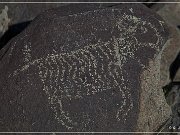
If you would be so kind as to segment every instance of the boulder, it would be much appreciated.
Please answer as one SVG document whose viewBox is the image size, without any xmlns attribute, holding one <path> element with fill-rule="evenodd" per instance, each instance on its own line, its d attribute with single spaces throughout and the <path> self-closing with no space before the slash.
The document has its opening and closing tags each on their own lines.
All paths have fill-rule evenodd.
<svg viewBox="0 0 180 135">
<path fill-rule="evenodd" d="M 168 40 L 165 45 L 164 49 L 162 53 L 161 66 L 161 85 L 166 87 L 164 87 L 164 89 L 166 97 L 167 103 L 171 106 L 172 112 L 171 120 L 168 122 L 169 131 L 173 132 L 177 132 L 180 131 L 180 115 L 179 111 L 180 105 L 180 96 L 179 98 L 180 92 L 180 69 L 179 71 L 180 63 L 179 64 L 180 56 L 180 43 L 179 45 L 180 39 L 179 22 L 180 21 L 179 17 L 180 9 L 180 4 L 176 3 L 172 4 L 165 4 L 163 8 L 157 11 L 157 12 L 166 22 L 168 26 L 170 31 L 169 30 L 170 35 Z"/>
<path fill-rule="evenodd" d="M 166 121 L 170 114 L 170 109 L 166 104 L 162 90 L 159 84 L 160 80 L 160 59 L 163 48 L 168 36 L 168 32 L 163 20 L 156 14 L 141 4 L 123 4 L 107 7 L 85 4 L 76 4 L 47 11 L 40 15 L 22 32 L 10 41 L 0 52 L 0 131 L 22 131 L 35 132 L 39 131 L 48 132 L 121 132 L 141 132 L 156 131 L 162 123 Z"/>
<path fill-rule="evenodd" d="M 180 13 L 180 4 L 166 4 L 163 8 L 157 11 L 157 12 L 166 22 L 169 28 L 168 27 L 170 35 L 168 40 L 165 45 L 162 55 L 161 66 L 161 85 L 164 86 L 171 82 L 172 81 L 180 81 L 180 79 L 178 79 L 179 73 L 173 74 L 175 73 L 169 73 L 174 71 L 170 71 L 170 69 L 171 65 L 178 55 L 178 54 L 180 51 L 180 43 L 179 45 L 180 39 L 180 33 L 178 28 L 177 27 L 179 23 L 179 17 L 178 13 Z M 172 10 L 173 9 L 175 10 Z"/>
</svg>

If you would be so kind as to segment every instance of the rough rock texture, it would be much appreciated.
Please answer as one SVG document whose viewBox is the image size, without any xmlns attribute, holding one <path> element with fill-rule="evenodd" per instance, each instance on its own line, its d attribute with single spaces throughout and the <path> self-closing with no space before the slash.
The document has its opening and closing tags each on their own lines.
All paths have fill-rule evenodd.
<svg viewBox="0 0 180 135">
<path fill-rule="evenodd" d="M 29 4 L 25 3 L 15 3 L 11 4 L 12 3 L 2 3 L 0 4 L 0 8 L 1 10 L 5 9 L 5 5 L 8 9 L 8 10 L 7 14 L 11 21 L 10 20 L 10 25 L 16 24 L 32 20 L 40 13 L 50 8 L 55 8 L 59 7 L 66 4 L 61 3 L 52 4 L 50 3 L 43 3 L 39 4 L 33 3 Z M 15 1 L 17 2 L 17 0 L 14 0 Z M 11 1 L 12 2 L 13 0 Z"/>
<path fill-rule="evenodd" d="M 44 11 L 48 9 L 55 8 L 59 7 L 60 9 L 63 5 L 67 5 L 70 3 L 30 3 L 32 4 L 26 3 L 1 3 L 0 6 L 0 12 L 3 11 L 0 14 L 0 49 L 13 37 L 17 35 L 26 28 L 29 24 L 39 13 Z M 114 3 L 99 3 L 100 8 L 101 7 L 103 6 L 107 6 L 118 5 Z M 105 2 L 105 0 L 86 0 L 86 2 Z M 62 0 L 51 0 L 51 2 L 62 2 Z M 84 0 L 73 0 L 73 2 L 84 2 Z M 126 2 L 134 2 L 137 0 L 126 0 Z M 22 0 L 12 0 L 9 2 L 17 2 Z M 37 2 L 48 2 L 48 0 L 41 0 Z M 72 0 L 63 0 L 63 2 L 72 2 Z M 116 2 L 122 2 L 125 0 L 116 0 Z M 28 2 L 28 0 L 24 0 L 23 2 Z M 4 0 L 4 2 L 8 2 L 8 0 Z M 106 2 L 110 1 L 108 0 L 106 0 Z M 118 4 L 122 4 L 123 3 L 118 3 Z"/>
<path fill-rule="evenodd" d="M 178 78 L 178 73 L 172 76 L 174 76 L 174 77 L 170 77 L 170 69 L 171 65 L 176 58 L 180 50 L 180 31 L 174 26 L 170 26 L 169 24 L 170 35 L 168 40 L 165 45 L 165 47 L 162 54 L 161 63 L 161 86 L 165 86 L 166 85 L 172 81 L 171 79 L 172 78 L 174 82 L 175 81 L 180 81 L 180 80 L 176 79 Z"/>
<path fill-rule="evenodd" d="M 180 32 L 178 28 L 176 27 L 178 26 L 180 21 L 179 17 L 180 9 L 180 4 L 176 4 L 178 3 L 174 4 L 166 4 L 163 8 L 156 12 L 162 16 L 165 21 L 167 22 L 170 32 L 170 37 L 168 41 L 166 43 L 165 48 L 162 54 L 161 71 L 162 72 L 161 76 L 162 80 L 161 85 L 164 86 L 168 84 L 171 80 L 169 74 L 170 76 L 169 70 L 170 66 L 173 62 L 177 56 L 180 50 Z M 171 79 L 178 81 L 177 77 L 175 76 L 176 77 Z M 178 76 L 178 74 L 176 75 Z"/>
<path fill-rule="evenodd" d="M 10 20 L 8 17 L 8 12 L 7 14 L 8 10 L 8 8 L 6 5 L 3 10 L 2 8 L 2 12 L 0 14 L 0 37 L 3 35 L 8 28 L 8 27 Z"/>
<path fill-rule="evenodd" d="M 29 23 L 31 21 L 41 12 L 42 12 L 50 8 L 53 8 L 60 7 L 63 5 L 65 5 L 65 3 L 58 3 L 54 4 L 48 3 L 41 3 L 35 4 L 21 3 L 1 3 L 0 6 L 0 12 L 3 11 L 0 14 L 0 49 L 13 37 L 20 33 L 20 32 L 24 30 L 24 29 Z M 15 1 L 17 2 L 17 0 Z M 11 2 L 13 2 L 12 0 Z"/>
<path fill-rule="evenodd" d="M 179 26 L 180 18 L 179 19 L 180 8 L 180 4 L 176 3 L 174 4 L 165 4 L 163 8 L 157 11 L 158 14 L 163 17 L 163 18 L 166 22 L 168 25 L 170 32 L 170 37 L 167 42 L 166 42 L 164 51 L 162 52 L 161 69 L 161 85 L 164 86 L 166 85 L 165 93 L 167 102 L 171 107 L 172 109 L 172 116 L 171 120 L 168 124 L 170 131 L 180 131 L 180 111 L 178 111 L 180 107 L 180 73 L 178 69 L 179 69 L 180 65 L 179 61 L 180 57 L 180 32 L 177 26 Z"/>
<path fill-rule="evenodd" d="M 147 131 L 155 131 L 169 117 L 170 111 L 163 96 L 162 90 L 159 85 L 160 58 L 163 46 L 167 38 L 167 31 L 163 21 L 160 17 L 141 4 L 123 4 L 106 8 L 100 7 L 93 5 L 76 5 L 68 7 L 50 10 L 37 17 L 23 32 L 9 42 L 0 52 L 0 131 L 95 131 Z"/>
<path fill-rule="evenodd" d="M 48 9 L 55 8 L 59 7 L 60 8 L 65 5 L 67 5 L 70 3 L 31 3 L 32 4 L 26 3 L 1 3 L 0 6 L 0 11 L 2 11 L 2 13 L 0 13 L 0 49 L 13 37 L 17 35 L 26 28 L 33 19 L 41 12 L 43 12 L 47 10 Z M 102 7 L 103 5 L 110 6 L 114 5 L 113 3 L 103 4 L 105 3 L 100 3 L 95 5 Z M 53 0 L 55 1 L 50 1 L 53 2 L 61 2 L 62 0 Z M 75 2 L 82 2 L 84 1 L 77 0 L 73 0 Z M 65 2 L 71 2 L 68 0 L 64 0 L 62 1 Z M 43 0 L 43 2 L 49 1 L 47 0 Z M 124 0 L 119 0 L 119 2 L 123 1 Z M 18 2 L 17 0 L 13 0 L 16 2 Z M 12 0 L 10 1 L 12 2 L 14 1 Z M 134 0 L 130 0 L 128 1 L 132 1 Z M 29 2 L 26 0 L 24 2 L 26 1 Z M 70 1 L 72 2 L 72 0 Z M 100 1 L 102 0 L 98 0 Z M 4 2 L 6 2 L 5 0 Z M 40 2 L 39 0 L 38 2 Z M 120 2 L 119 4 L 121 4 Z"/>
</svg>

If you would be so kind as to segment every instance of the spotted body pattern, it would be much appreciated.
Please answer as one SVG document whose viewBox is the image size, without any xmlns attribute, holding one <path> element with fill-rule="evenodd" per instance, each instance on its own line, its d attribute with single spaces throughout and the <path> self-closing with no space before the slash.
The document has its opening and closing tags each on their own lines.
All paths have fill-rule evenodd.
<svg viewBox="0 0 180 135">
<path fill-rule="evenodd" d="M 76 125 L 77 127 L 77 122 L 74 122 L 70 117 L 68 111 L 63 110 L 64 107 L 62 102 L 65 102 L 73 100 L 77 100 L 85 98 L 89 96 L 95 95 L 99 95 L 105 92 L 109 95 L 106 97 L 99 100 L 104 100 L 105 104 L 108 102 L 109 98 L 116 94 L 119 95 L 114 97 L 116 101 L 115 101 L 114 105 L 117 110 L 116 115 L 117 121 L 124 119 L 128 113 L 133 107 L 132 96 L 128 91 L 123 91 L 120 86 L 123 82 L 121 72 L 121 65 L 118 65 L 118 59 L 116 54 L 118 46 L 115 44 L 106 43 L 102 45 L 99 44 L 87 47 L 83 49 L 78 50 L 70 54 L 50 55 L 45 58 L 40 59 L 33 61 L 30 65 L 26 65 L 20 70 L 23 71 L 27 70 L 29 66 L 37 66 L 39 70 L 39 75 L 41 80 L 43 84 L 43 89 L 49 97 L 50 104 L 51 104 L 55 114 L 56 119 L 68 128 L 72 128 Z M 15 71 L 13 75 L 17 75 L 17 71 Z"/>
</svg>

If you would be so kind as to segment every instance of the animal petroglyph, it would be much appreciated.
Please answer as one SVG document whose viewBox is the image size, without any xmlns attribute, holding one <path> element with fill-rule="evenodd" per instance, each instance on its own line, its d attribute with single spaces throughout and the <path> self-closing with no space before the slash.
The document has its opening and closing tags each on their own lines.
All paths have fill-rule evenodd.
<svg viewBox="0 0 180 135">
<path fill-rule="evenodd" d="M 29 46 L 26 44 L 24 48 L 25 62 L 28 63 L 15 71 L 11 76 L 15 76 L 22 72 L 28 72 L 29 67 L 33 66 L 34 68 L 38 67 L 38 71 L 39 77 L 43 85 L 43 89 L 48 97 L 49 103 L 54 113 L 56 119 L 63 125 L 67 128 L 71 129 L 76 126 L 81 127 L 87 126 L 89 122 L 81 124 L 76 119 L 72 118 L 70 110 L 65 110 L 64 107 L 66 106 L 64 102 L 81 99 L 86 98 L 93 95 L 98 95 L 106 92 L 110 94 L 109 98 L 114 96 L 113 95 L 118 93 L 118 97 L 116 97 L 116 101 L 114 105 L 116 109 L 116 114 L 115 116 L 117 121 L 125 122 L 129 112 L 133 107 L 132 95 L 125 84 L 123 77 L 122 71 L 122 67 L 129 57 L 134 58 L 134 52 L 140 47 L 147 46 L 147 44 L 138 42 L 135 36 L 135 33 L 139 25 L 141 25 L 140 29 L 145 33 L 147 32 L 146 27 L 143 26 L 149 26 L 155 30 L 152 24 L 148 24 L 135 16 L 124 14 L 123 17 L 123 21 L 118 19 L 116 25 L 120 31 L 121 30 L 127 28 L 123 25 L 124 20 L 130 21 L 134 23 L 133 27 L 129 27 L 124 34 L 119 36 L 121 37 L 126 34 L 126 38 L 117 38 L 113 37 L 110 41 L 104 43 L 100 42 L 94 45 L 88 45 L 81 49 L 67 53 L 55 54 L 51 54 L 46 57 L 37 59 L 32 61 L 28 61 L 31 59 Z M 149 44 L 152 48 L 156 48 L 156 44 L 150 43 Z M 108 97 L 99 100 L 104 100 L 104 104 L 106 104 Z M 88 115 L 88 112 L 85 113 Z"/>
<path fill-rule="evenodd" d="M 140 111 L 144 112 L 141 106 L 142 100 L 142 92 L 144 87 L 141 87 L 142 81 L 140 77 L 144 70 L 148 70 L 149 60 L 153 60 L 158 55 L 164 41 L 165 32 L 162 27 L 163 21 L 156 20 L 156 16 L 151 16 L 143 17 L 139 9 L 131 6 L 122 9 L 114 8 L 104 8 L 100 9 L 86 10 L 88 12 L 73 14 L 61 15 L 61 12 L 52 11 L 46 12 L 49 16 L 41 15 L 35 19 L 29 27 L 21 33 L 17 39 L 12 40 L 10 49 L 6 52 L 9 54 L 1 60 L 10 67 L 6 72 L 6 79 L 9 84 L 4 81 L 1 86 L 4 86 L 3 92 L 7 88 L 19 96 L 14 95 L 11 97 L 21 105 L 23 109 L 17 113 L 17 116 L 12 115 L 12 117 L 18 117 L 25 116 L 22 120 L 26 121 L 27 127 L 38 131 L 87 131 L 134 131 L 138 122 Z M 10 119 L 7 115 L 6 120 Z M 19 60 L 15 63 L 12 63 L 16 60 Z M 2 65 L 1 69 L 5 68 Z M 15 103 L 9 106 L 14 106 Z M 18 122 L 22 123 L 20 119 Z"/>
<path fill-rule="evenodd" d="M 83 49 L 78 50 L 71 53 L 63 54 L 53 54 L 46 57 L 35 60 L 28 63 L 18 70 L 14 71 L 13 76 L 15 76 L 22 72 L 25 72 L 31 66 L 38 67 L 39 72 L 39 76 L 43 84 L 43 89 L 47 95 L 52 108 L 54 111 L 56 119 L 68 128 L 73 128 L 73 126 L 77 125 L 77 122 L 74 122 L 68 115 L 69 112 L 64 111 L 63 108 L 62 101 L 67 98 L 68 100 L 86 98 L 86 96 L 91 96 L 97 94 L 103 93 L 105 91 L 110 91 L 113 96 L 113 89 L 118 89 L 119 97 L 122 101 L 117 102 L 117 120 L 122 120 L 122 118 L 127 116 L 129 111 L 133 108 L 132 95 L 127 91 L 122 90 L 119 84 L 123 83 L 121 71 L 121 65 L 116 63 L 120 63 L 118 58 L 116 54 L 119 49 L 118 44 L 113 44 L 110 42 L 106 43 L 92 45 L 88 46 Z M 129 101 L 127 105 L 127 100 Z"/>
</svg>

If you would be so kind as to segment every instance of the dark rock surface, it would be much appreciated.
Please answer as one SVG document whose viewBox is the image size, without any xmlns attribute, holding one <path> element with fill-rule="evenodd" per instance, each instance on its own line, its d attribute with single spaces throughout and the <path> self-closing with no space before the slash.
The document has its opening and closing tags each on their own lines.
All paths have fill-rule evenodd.
<svg viewBox="0 0 180 135">
<path fill-rule="evenodd" d="M 30 22 L 40 13 L 52 8 L 57 8 L 57 7 L 61 8 L 62 6 L 70 4 L 67 2 L 108 2 L 108 0 L 85 0 L 87 1 L 79 0 L 75 0 L 71 1 L 67 0 L 61 1 L 63 0 L 53 0 L 50 2 L 64 2 L 62 3 L 6 3 L 9 2 L 22 2 L 19 0 L 10 0 L 12 1 L 5 0 L 4 3 L 1 3 L 0 6 L 0 49 L 13 37 L 20 33 L 22 31 L 28 26 L 29 22 Z M 99 3 L 99 5 L 100 7 L 105 6 L 111 6 L 119 4 L 123 4 L 121 3 Z M 136 0 L 126 0 L 125 2 L 136 2 Z M 43 0 L 39 1 L 37 2 L 48 2 L 48 0 Z M 125 1 L 123 0 L 116 0 L 116 2 L 123 2 Z M 152 3 L 153 7 L 158 4 L 156 4 Z M 151 3 L 148 3 L 147 6 L 151 5 Z M 28 2 L 29 1 L 25 0 L 24 2 Z M 142 2 L 144 1 L 139 1 Z"/>
<path fill-rule="evenodd" d="M 29 23 L 31 21 L 39 14 L 44 11 L 51 8 L 55 8 L 60 7 L 64 5 L 68 5 L 65 3 L 55 3 L 57 4 L 49 3 L 37 3 L 39 4 L 31 3 L 32 4 L 24 3 L 1 3 L 0 6 L 0 45 L 0 49 L 14 36 L 18 34 L 22 31 L 24 30 L 24 29 Z M 11 2 L 13 2 L 12 0 Z M 16 0 L 15 2 L 17 2 Z"/>
<path fill-rule="evenodd" d="M 0 49 L 13 37 L 20 33 L 22 31 L 28 26 L 29 22 L 31 22 L 36 16 L 42 12 L 46 11 L 46 10 L 59 7 L 60 8 L 62 7 L 61 11 L 62 10 L 64 10 L 63 6 L 70 4 L 68 3 L 1 3 L 0 6 Z M 100 4 L 95 4 L 98 5 L 100 7 L 105 5 L 107 6 L 111 6 L 116 4 L 110 3 L 107 4 L 103 3 L 98 3 Z M 50 1 L 53 2 L 60 2 L 62 1 L 53 0 L 55 1 Z M 9 2 L 18 2 L 17 0 L 13 1 L 12 0 Z M 67 0 L 63 1 L 61 2 L 71 2 Z M 73 0 L 73 2 L 78 2 L 78 1 L 77 0 Z M 47 0 L 43 0 L 43 2 L 48 2 Z M 68 10 L 66 8 L 65 10 L 69 12 Z M 119 0 L 119 2 L 123 1 L 121 0 Z M 79 2 L 83 2 L 84 1 L 79 1 Z M 5 1 L 3 2 L 7 2 L 9 1 Z M 120 4 L 122 3 L 118 3 Z"/>
<path fill-rule="evenodd" d="M 141 4 L 123 4 L 106 8 L 100 7 L 97 5 L 78 5 L 76 4 L 69 7 L 50 10 L 45 12 L 39 16 L 21 33 L 10 41 L 0 52 L 0 131 L 85 131 L 110 131 L 114 132 L 119 131 L 155 131 L 168 117 L 170 111 L 168 109 L 163 98 L 162 92 L 158 84 L 159 78 L 160 61 L 159 57 L 164 44 L 167 38 L 167 31 L 163 21 L 160 17 Z"/>
</svg>

